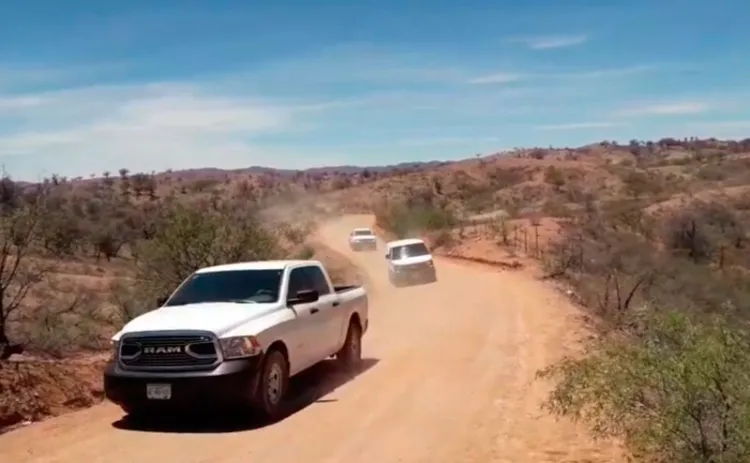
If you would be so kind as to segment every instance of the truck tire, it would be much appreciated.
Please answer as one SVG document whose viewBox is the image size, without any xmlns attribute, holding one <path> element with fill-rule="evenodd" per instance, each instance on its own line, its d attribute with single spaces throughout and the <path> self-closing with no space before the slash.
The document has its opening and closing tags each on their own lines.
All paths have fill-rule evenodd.
<svg viewBox="0 0 750 463">
<path fill-rule="evenodd" d="M 357 368 L 361 362 L 361 347 L 362 331 L 360 325 L 355 320 L 351 320 L 349 325 L 345 342 L 340 350 L 336 355 L 336 361 L 339 367 L 340 368 L 345 371 L 351 371 Z"/>
<path fill-rule="evenodd" d="M 278 419 L 283 412 L 284 406 L 284 399 L 289 383 L 289 365 L 283 353 L 275 349 L 267 353 L 257 381 L 253 401 L 253 408 L 266 419 L 272 421 Z"/>
</svg>

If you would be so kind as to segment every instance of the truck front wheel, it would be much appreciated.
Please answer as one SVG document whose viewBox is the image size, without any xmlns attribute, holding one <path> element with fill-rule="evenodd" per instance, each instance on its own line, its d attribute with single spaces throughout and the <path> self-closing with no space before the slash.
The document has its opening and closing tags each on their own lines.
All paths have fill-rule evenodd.
<svg viewBox="0 0 750 463">
<path fill-rule="evenodd" d="M 348 329 L 346 339 L 342 347 L 335 357 L 338 364 L 343 370 L 350 371 L 359 366 L 361 359 L 361 345 L 362 331 L 360 325 L 355 320 L 351 320 Z"/>
<path fill-rule="evenodd" d="M 278 419 L 283 411 L 284 398 L 289 382 L 289 365 L 283 353 L 278 350 L 271 350 L 267 354 L 259 375 L 254 396 L 254 406 L 266 419 L 273 420 Z"/>
</svg>

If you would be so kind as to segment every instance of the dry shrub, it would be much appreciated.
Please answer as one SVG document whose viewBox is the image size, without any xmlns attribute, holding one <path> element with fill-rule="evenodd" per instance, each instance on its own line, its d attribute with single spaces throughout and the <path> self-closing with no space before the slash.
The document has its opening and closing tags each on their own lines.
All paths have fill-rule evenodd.
<svg viewBox="0 0 750 463">
<path fill-rule="evenodd" d="M 735 367 L 750 361 L 750 338 L 745 330 L 750 317 L 750 272 L 735 259 L 735 265 L 725 265 L 721 251 L 731 248 L 734 253 L 745 256 L 746 227 L 749 217 L 723 203 L 689 202 L 678 210 L 656 218 L 643 214 L 643 202 L 631 200 L 589 206 L 565 223 L 562 234 L 551 249 L 550 277 L 565 277 L 585 304 L 596 309 L 605 330 L 583 358 L 567 359 L 541 373 L 559 380 L 547 403 L 552 412 L 584 420 L 598 435 L 623 437 L 637 461 L 672 462 L 742 462 L 750 460 L 750 373 Z"/>
</svg>

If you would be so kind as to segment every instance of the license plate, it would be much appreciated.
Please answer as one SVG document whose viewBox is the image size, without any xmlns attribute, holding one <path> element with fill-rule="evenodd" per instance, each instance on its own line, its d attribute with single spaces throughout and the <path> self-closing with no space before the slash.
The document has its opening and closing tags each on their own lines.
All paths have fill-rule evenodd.
<svg viewBox="0 0 750 463">
<path fill-rule="evenodd" d="M 147 398 L 153 400 L 169 400 L 171 397 L 171 384 L 147 384 L 146 392 L 147 394 Z"/>
</svg>

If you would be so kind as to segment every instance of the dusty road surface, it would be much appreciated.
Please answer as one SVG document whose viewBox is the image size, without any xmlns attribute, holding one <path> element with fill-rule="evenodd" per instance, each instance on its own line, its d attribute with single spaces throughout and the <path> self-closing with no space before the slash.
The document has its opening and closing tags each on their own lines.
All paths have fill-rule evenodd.
<svg viewBox="0 0 750 463">
<path fill-rule="evenodd" d="M 546 387 L 533 379 L 536 370 L 557 358 L 573 337 L 577 316 L 556 293 L 523 274 L 464 265 L 438 259 L 438 283 L 393 290 L 388 283 L 383 253 L 349 253 L 346 241 L 348 231 L 357 226 L 369 226 L 373 220 L 367 216 L 351 216 L 327 225 L 320 233 L 324 242 L 350 257 L 368 273 L 371 302 L 371 328 L 363 342 L 367 369 L 349 382 L 338 381 L 326 365 L 314 372 L 292 397 L 300 410 L 278 423 L 263 427 L 244 425 L 202 428 L 195 425 L 144 430 L 127 426 L 118 407 L 108 403 L 37 424 L 0 436 L 0 461 L 9 463 L 42 462 L 99 463 L 130 462 L 236 462 L 263 461 L 276 463 L 391 462 L 572 462 L 613 461 L 614 449 L 593 443 L 572 425 L 546 416 L 538 407 Z"/>
</svg>

